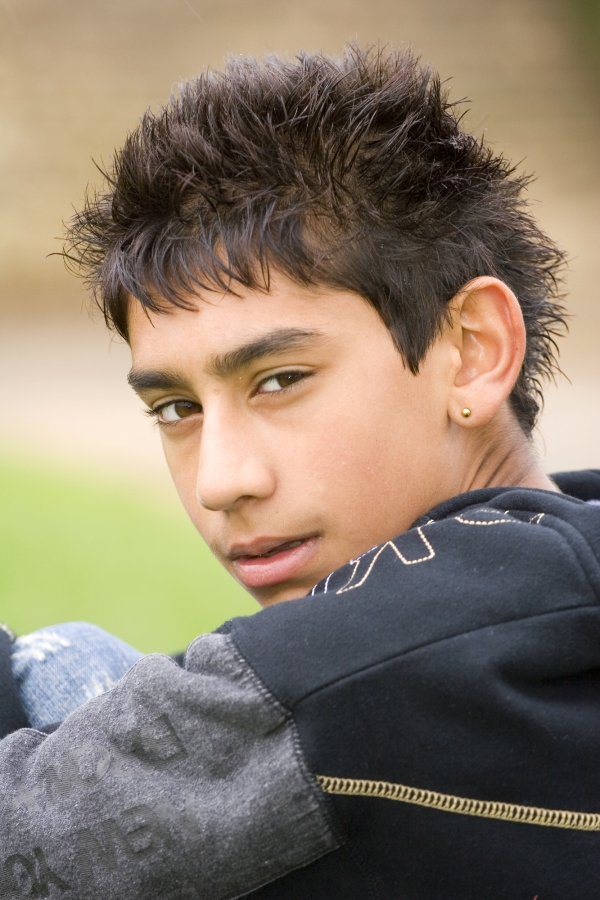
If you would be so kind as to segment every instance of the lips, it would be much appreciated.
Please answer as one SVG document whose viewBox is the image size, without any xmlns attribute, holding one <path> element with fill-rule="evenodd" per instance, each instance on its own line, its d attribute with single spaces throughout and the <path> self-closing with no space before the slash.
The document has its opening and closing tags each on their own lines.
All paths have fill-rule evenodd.
<svg viewBox="0 0 600 900">
<path fill-rule="evenodd" d="M 250 544 L 234 546 L 230 554 L 236 576 L 247 588 L 255 588 L 272 586 L 297 576 L 315 554 L 318 542 L 316 535 L 303 538 L 282 539 L 278 538 L 267 538 L 254 541 Z"/>
</svg>

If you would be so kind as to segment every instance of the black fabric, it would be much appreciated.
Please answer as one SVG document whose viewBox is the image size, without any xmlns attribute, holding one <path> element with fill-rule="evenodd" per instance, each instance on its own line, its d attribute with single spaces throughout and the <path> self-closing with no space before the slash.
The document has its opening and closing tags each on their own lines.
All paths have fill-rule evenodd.
<svg viewBox="0 0 600 900">
<path fill-rule="evenodd" d="M 0 627 L 0 739 L 20 728 L 28 727 L 29 723 L 21 702 L 15 681 L 13 677 L 11 665 L 11 649 L 12 639 L 6 630 Z"/>
<path fill-rule="evenodd" d="M 223 625 L 262 680 L 293 713 L 304 753 L 313 774 L 391 781 L 460 796 L 549 808 L 600 812 L 600 508 L 580 501 L 600 498 L 600 472 L 560 474 L 554 478 L 567 495 L 520 489 L 487 489 L 451 499 L 420 519 L 410 531 L 346 566 L 316 587 L 313 595 Z M 376 798 L 327 796 L 331 814 L 346 841 L 344 847 L 248 896 L 260 900 L 503 900 L 596 900 L 600 890 L 600 834 L 468 817 Z M 26 724 L 10 670 L 10 638 L 0 632 L 0 724 L 5 733 Z"/>
<path fill-rule="evenodd" d="M 593 500 L 595 499 L 600 500 L 600 470 L 583 470 L 574 472 L 562 472 L 553 474 L 551 478 L 564 493 L 578 498 L 585 501 Z"/>
<path fill-rule="evenodd" d="M 600 498 L 600 486 L 594 474 L 569 479 L 569 496 L 525 489 L 492 489 L 456 498 L 440 506 L 382 551 L 369 571 L 377 550 L 340 570 L 316 588 L 314 595 L 231 622 L 231 633 L 236 645 L 266 684 L 293 713 L 312 773 L 399 783 L 465 797 L 547 808 L 600 813 L 600 508 L 573 497 Z M 348 841 L 345 848 L 251 895 L 262 900 L 373 897 L 382 900 L 534 900 L 595 900 L 600 894 L 600 834 L 469 817 L 382 799 L 329 796 L 330 807 Z"/>
</svg>

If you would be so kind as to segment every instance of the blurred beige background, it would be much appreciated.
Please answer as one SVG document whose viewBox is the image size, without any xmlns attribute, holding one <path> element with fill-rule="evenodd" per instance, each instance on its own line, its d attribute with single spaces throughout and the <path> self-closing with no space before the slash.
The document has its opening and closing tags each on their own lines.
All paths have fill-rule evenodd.
<svg viewBox="0 0 600 900">
<path fill-rule="evenodd" d="M 177 82 L 198 73 L 203 66 L 219 67 L 226 53 L 261 55 L 269 50 L 293 55 L 301 48 L 339 52 L 345 41 L 409 43 L 448 80 L 453 98 L 469 97 L 468 126 L 538 177 L 531 191 L 540 221 L 572 257 L 567 286 L 572 317 L 570 336 L 562 345 L 562 365 L 569 378 L 550 390 L 537 441 L 548 470 L 600 465 L 600 292 L 596 271 L 600 233 L 600 124 L 597 68 L 577 18 L 582 7 L 594 0 L 318 0 L 49 0 L 0 0 L 0 382 L 4 399 L 0 427 L 0 449 L 77 468 L 126 475 L 161 489 L 169 482 L 156 437 L 125 384 L 128 348 L 108 338 L 100 322 L 89 319 L 83 287 L 65 272 L 60 258 L 47 255 L 58 249 L 62 223 L 81 202 L 87 182 L 99 182 L 92 160 L 108 160 L 146 106 L 164 103 Z"/>
</svg>

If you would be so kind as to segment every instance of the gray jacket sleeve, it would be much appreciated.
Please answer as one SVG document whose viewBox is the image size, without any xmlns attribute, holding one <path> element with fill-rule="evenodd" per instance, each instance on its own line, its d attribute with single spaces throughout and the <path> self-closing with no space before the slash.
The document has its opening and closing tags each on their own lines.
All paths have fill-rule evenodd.
<svg viewBox="0 0 600 900">
<path fill-rule="evenodd" d="M 321 791 L 305 767 L 290 714 L 272 697 L 226 635 L 210 634 L 197 639 L 189 648 L 185 671 L 165 656 L 144 657 L 111 691 L 79 708 L 49 737 L 26 728 L 0 742 L 0 898 L 28 896 L 113 900 L 198 897 L 214 900 L 239 897 L 329 852 L 339 844 L 329 822 Z"/>
</svg>

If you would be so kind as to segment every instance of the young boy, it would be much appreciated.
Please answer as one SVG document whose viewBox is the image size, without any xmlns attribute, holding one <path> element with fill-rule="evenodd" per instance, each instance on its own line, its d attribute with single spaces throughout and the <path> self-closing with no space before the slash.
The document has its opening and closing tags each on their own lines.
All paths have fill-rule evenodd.
<svg viewBox="0 0 600 900">
<path fill-rule="evenodd" d="M 232 60 L 224 73 L 206 73 L 157 114 L 148 113 L 117 155 L 106 193 L 90 200 L 71 226 L 69 257 L 88 277 L 108 321 L 131 343 L 131 383 L 159 424 L 170 469 L 187 512 L 218 558 L 266 609 L 193 641 L 182 668 L 164 656 L 144 657 L 109 691 L 76 709 L 51 735 L 22 728 L 0 743 L 2 896 L 269 898 L 513 898 L 555 900 L 596 898 L 600 887 L 600 692 L 600 508 L 600 472 L 546 477 L 530 445 L 544 378 L 554 367 L 554 338 L 563 320 L 556 287 L 561 254 L 536 226 L 523 200 L 524 178 L 463 130 L 434 77 L 407 54 L 350 50 L 343 59 L 304 54 L 296 62 Z"/>
</svg>

